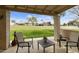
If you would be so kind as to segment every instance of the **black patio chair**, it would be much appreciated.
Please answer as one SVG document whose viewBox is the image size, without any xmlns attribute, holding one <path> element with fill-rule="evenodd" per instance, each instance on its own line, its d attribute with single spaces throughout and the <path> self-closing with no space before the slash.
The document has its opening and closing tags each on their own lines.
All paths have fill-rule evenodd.
<svg viewBox="0 0 79 59">
<path fill-rule="evenodd" d="M 63 37 L 60 33 L 58 41 L 59 45 L 60 48 L 61 46 L 61 42 L 63 41 L 65 42 L 70 39 L 67 37 Z"/>
<path fill-rule="evenodd" d="M 24 47 L 28 47 L 28 53 L 30 53 L 30 50 L 31 44 L 33 48 L 33 38 L 32 41 L 29 41 L 25 42 L 23 36 L 22 32 L 16 32 L 16 37 L 17 43 L 17 47 L 16 54 L 18 51 L 19 47 L 23 48 Z"/>
<path fill-rule="evenodd" d="M 72 48 L 73 47 L 77 47 L 79 53 L 79 36 L 77 41 L 67 41 L 66 44 L 66 53 L 68 53 L 68 47 Z"/>
</svg>

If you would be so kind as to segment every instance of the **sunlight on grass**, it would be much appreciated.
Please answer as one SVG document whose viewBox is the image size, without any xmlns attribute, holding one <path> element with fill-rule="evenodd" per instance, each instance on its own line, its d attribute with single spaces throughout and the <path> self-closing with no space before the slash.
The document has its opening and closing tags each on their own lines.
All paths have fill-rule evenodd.
<svg viewBox="0 0 79 59">
<path fill-rule="evenodd" d="M 24 37 L 28 38 L 32 37 L 36 38 L 37 37 L 49 36 L 53 36 L 54 34 L 54 30 L 53 26 L 27 26 L 21 25 L 23 26 L 11 26 L 10 29 L 10 40 L 13 40 L 13 35 L 14 31 L 18 32 L 22 32 L 24 36 Z"/>
</svg>

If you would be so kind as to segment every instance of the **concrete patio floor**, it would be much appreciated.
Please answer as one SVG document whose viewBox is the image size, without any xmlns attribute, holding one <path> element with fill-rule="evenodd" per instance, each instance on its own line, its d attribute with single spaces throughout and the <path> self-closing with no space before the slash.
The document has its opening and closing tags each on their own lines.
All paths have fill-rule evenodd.
<svg viewBox="0 0 79 59">
<path fill-rule="evenodd" d="M 59 48 L 58 44 L 54 39 L 53 37 L 48 37 L 49 40 L 50 38 L 50 40 L 55 42 L 55 47 L 56 45 L 55 49 L 55 53 L 66 53 L 66 48 L 64 46 L 64 42 L 62 42 L 62 46 L 63 47 Z M 38 51 L 37 46 L 37 40 L 41 40 L 43 38 L 34 38 L 34 48 L 33 50 L 31 46 L 30 53 L 43 53 L 43 48 L 40 46 Z M 6 50 L 0 52 L 3 53 L 16 53 L 16 47 L 18 46 L 13 46 L 15 47 L 11 47 Z M 28 52 L 27 47 L 23 48 L 19 48 L 19 53 L 27 53 Z M 46 53 L 53 53 L 53 46 L 49 46 L 51 47 L 46 48 Z M 73 49 L 69 48 L 69 53 L 78 53 L 77 48 L 71 48 Z"/>
</svg>

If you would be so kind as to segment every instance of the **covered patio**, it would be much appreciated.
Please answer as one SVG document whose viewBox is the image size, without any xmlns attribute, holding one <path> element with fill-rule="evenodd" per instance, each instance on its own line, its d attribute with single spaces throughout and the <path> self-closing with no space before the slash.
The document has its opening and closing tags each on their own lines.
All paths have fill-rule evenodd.
<svg viewBox="0 0 79 59">
<path fill-rule="evenodd" d="M 14 47 L 10 47 L 10 43 L 9 45 L 10 41 L 9 38 L 10 40 L 9 36 L 10 32 L 9 34 L 10 28 L 10 11 L 17 11 L 24 12 L 33 13 L 40 14 L 49 15 L 53 16 L 54 20 L 54 39 L 53 37 L 51 38 L 53 42 L 54 41 L 55 41 L 56 47 L 56 53 L 59 53 L 57 52 L 61 53 L 65 53 L 65 47 L 59 48 L 58 45 L 57 40 L 59 37 L 60 32 L 61 34 L 60 21 L 60 16 L 57 14 L 59 14 L 75 6 L 73 5 L 21 5 L 23 6 L 19 5 L 2 5 L 4 6 L 0 6 L 0 49 L 2 50 L 6 50 L 2 52 L 7 52 L 8 54 L 8 52 L 12 53 L 16 52 L 15 49 L 16 51 L 16 46 Z M 35 42 L 34 45 L 34 49 L 31 49 L 31 52 L 36 53 L 40 53 L 41 52 L 42 54 L 42 49 L 40 46 L 40 51 L 37 50 L 37 41 L 33 41 Z M 53 52 L 52 49 L 52 47 L 48 47 L 50 48 L 45 52 L 49 52 L 47 53 L 52 52 Z M 67 34 L 63 34 L 64 36 L 69 37 L 69 34 L 65 33 Z M 28 51 L 26 50 L 27 48 L 25 50 L 25 47 L 23 52 L 27 51 L 26 52 Z M 20 53 L 22 51 L 21 49 Z"/>
<path fill-rule="evenodd" d="M 43 53 L 43 49 L 41 45 L 40 46 L 38 51 L 38 48 L 37 41 L 43 39 L 41 38 L 34 38 L 34 48 L 31 47 L 30 49 L 30 53 Z M 63 47 L 59 48 L 57 41 L 52 40 L 55 38 L 53 37 L 48 37 L 49 40 L 50 38 L 50 40 L 55 42 L 55 47 L 56 45 L 55 49 L 55 53 L 66 53 L 66 47 L 64 46 L 65 44 L 66 43 L 62 42 L 62 46 Z M 8 49 L 4 50 L 0 50 L 1 53 L 16 53 L 17 46 L 13 46 L 15 47 L 9 47 Z M 23 47 L 25 48 L 19 48 L 18 54 L 19 53 L 28 53 L 28 51 L 27 47 Z M 51 46 L 47 48 L 46 49 L 45 53 L 54 53 L 53 50 L 53 46 Z M 73 48 L 71 49 L 70 47 L 68 53 L 78 53 L 78 52 L 77 48 Z M 30 40 L 29 38 L 28 40 Z"/>
</svg>

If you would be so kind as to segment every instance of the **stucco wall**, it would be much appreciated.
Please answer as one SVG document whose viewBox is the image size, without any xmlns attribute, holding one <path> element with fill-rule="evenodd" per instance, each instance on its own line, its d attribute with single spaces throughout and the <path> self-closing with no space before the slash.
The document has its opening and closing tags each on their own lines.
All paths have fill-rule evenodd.
<svg viewBox="0 0 79 59">
<path fill-rule="evenodd" d="M 9 13 L 6 13 L 7 11 L 3 9 L 0 9 L 0 14 L 3 15 L 2 19 L 0 19 L 0 49 L 7 49 L 9 44 L 8 45 L 9 39 L 9 33 L 8 35 L 9 31 L 9 26 L 8 23 L 9 25 L 9 20 L 6 19 L 10 19 L 6 17 L 9 16 L 7 14 Z"/>
</svg>

